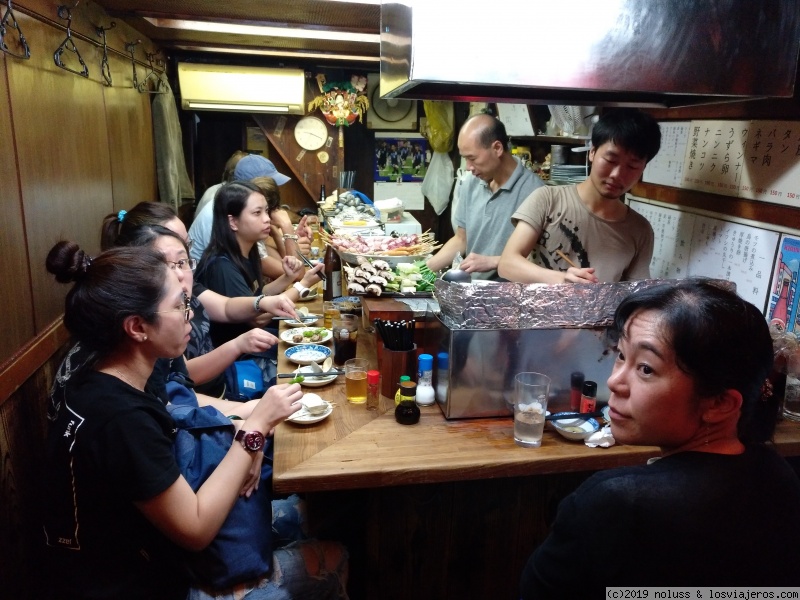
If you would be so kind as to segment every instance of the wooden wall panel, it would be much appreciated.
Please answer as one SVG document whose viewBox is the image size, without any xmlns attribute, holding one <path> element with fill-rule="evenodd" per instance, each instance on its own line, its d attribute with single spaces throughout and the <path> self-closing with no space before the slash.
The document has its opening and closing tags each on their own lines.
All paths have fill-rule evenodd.
<svg viewBox="0 0 800 600">
<path fill-rule="evenodd" d="M 10 100 L 14 119 L 25 224 L 28 231 L 37 232 L 28 238 L 30 271 L 34 293 L 33 299 L 35 326 L 38 331 L 61 314 L 66 286 L 55 285 L 52 276 L 43 269 L 47 252 L 58 239 L 72 239 L 93 254 L 99 250 L 99 224 L 103 216 L 113 210 L 108 137 L 104 112 L 103 87 L 99 83 L 99 67 L 92 78 L 86 79 L 55 66 L 50 49 L 54 50 L 64 41 L 64 33 L 29 17 L 17 16 L 30 44 L 39 50 L 27 61 L 8 63 Z M 76 44 L 86 63 L 100 65 L 100 52 L 98 48 L 79 40 Z"/>
<path fill-rule="evenodd" d="M 2 335 L 0 335 L 0 364 L 7 359 L 34 335 L 34 324 L 30 277 L 28 272 L 25 233 L 17 167 L 14 155 L 12 116 L 8 110 L 0 110 L 0 161 L 0 184 L 2 188 L 0 195 L 0 245 L 3 249 L 0 264 L 0 281 L 5 282 L 0 288 L 0 306 L 4 307 Z M 0 106 L 8 106 L 8 92 L 6 71 L 8 63 L 15 60 L 2 54 L 0 60 Z"/>
<path fill-rule="evenodd" d="M 151 110 L 152 95 L 133 90 L 131 62 L 112 55 L 109 62 L 111 67 L 113 87 L 103 87 L 113 194 L 113 210 L 128 209 L 141 201 L 158 201 L 158 196 Z"/>
</svg>

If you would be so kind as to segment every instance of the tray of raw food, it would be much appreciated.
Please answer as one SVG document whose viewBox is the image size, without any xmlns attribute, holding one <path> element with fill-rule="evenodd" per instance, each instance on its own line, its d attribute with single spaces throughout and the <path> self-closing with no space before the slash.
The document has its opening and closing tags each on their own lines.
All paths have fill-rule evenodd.
<svg viewBox="0 0 800 600">
<path fill-rule="evenodd" d="M 366 257 L 359 257 L 357 266 L 343 264 L 346 276 L 348 293 L 359 295 L 387 297 L 431 297 L 434 289 L 434 282 L 437 276 L 429 269 L 424 261 L 401 263 L 393 267 L 388 262 L 381 259 L 372 260 Z"/>
<path fill-rule="evenodd" d="M 360 258 L 366 258 L 370 260 L 383 260 L 392 268 L 402 263 L 410 263 L 422 261 L 441 245 L 435 243 L 432 235 L 428 232 L 421 234 L 406 234 L 394 236 L 349 235 L 341 232 L 330 234 L 321 232 L 320 233 L 326 244 L 333 246 L 337 251 L 344 262 L 357 267 Z"/>
</svg>

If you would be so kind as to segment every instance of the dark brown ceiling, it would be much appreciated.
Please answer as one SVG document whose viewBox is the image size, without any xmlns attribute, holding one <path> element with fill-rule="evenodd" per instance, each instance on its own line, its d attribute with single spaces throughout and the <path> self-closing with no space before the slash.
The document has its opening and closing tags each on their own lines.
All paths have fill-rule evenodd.
<svg viewBox="0 0 800 600">
<path fill-rule="evenodd" d="M 169 29 L 156 27 L 142 18 L 148 17 L 221 21 L 292 28 L 300 27 L 374 34 L 379 34 L 381 6 L 377 5 L 319 0 L 96 0 L 110 15 L 123 20 L 159 45 L 168 50 L 178 45 L 199 46 L 210 44 L 236 49 L 247 48 L 293 52 L 320 52 L 336 60 L 335 54 L 350 54 L 379 57 L 379 45 L 360 42 L 228 34 Z"/>
</svg>

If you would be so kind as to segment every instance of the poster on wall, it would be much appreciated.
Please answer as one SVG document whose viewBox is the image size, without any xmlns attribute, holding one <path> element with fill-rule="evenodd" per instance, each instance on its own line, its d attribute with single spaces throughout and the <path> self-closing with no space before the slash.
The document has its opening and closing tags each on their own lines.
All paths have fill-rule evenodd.
<svg viewBox="0 0 800 600">
<path fill-rule="evenodd" d="M 375 136 L 374 179 L 374 200 L 398 198 L 403 200 L 405 210 L 422 210 L 424 206 L 424 197 L 421 190 L 421 185 L 427 171 L 431 156 L 428 141 L 418 133 L 378 132 Z"/>
<path fill-rule="evenodd" d="M 770 298 L 767 316 L 768 321 L 783 330 L 787 330 L 796 334 L 800 333 L 800 321 L 798 313 L 798 297 L 797 293 L 798 275 L 800 271 L 800 238 L 793 235 L 783 235 L 780 241 L 778 257 L 770 286 Z"/>
</svg>

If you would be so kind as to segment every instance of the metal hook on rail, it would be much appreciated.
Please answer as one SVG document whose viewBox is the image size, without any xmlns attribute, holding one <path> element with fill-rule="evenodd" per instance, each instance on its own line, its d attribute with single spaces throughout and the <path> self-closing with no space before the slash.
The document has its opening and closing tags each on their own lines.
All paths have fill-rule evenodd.
<svg viewBox="0 0 800 600">
<path fill-rule="evenodd" d="M 21 29 L 13 13 L 11 0 L 7 0 L 7 7 L 3 17 L 0 21 L 0 51 L 16 58 L 25 59 L 30 59 L 30 48 Z M 16 30 L 18 35 L 19 41 L 23 48 L 23 53 L 16 53 L 11 51 L 6 43 L 7 30 L 8 28 Z"/>
<path fill-rule="evenodd" d="M 112 80 L 108 57 L 108 48 L 106 36 L 106 31 L 112 29 L 116 26 L 116 22 L 112 21 L 109 27 L 97 26 L 95 29 L 98 36 L 102 37 L 103 43 L 103 56 L 101 62 L 101 72 L 105 85 L 112 86 Z"/>
</svg>

